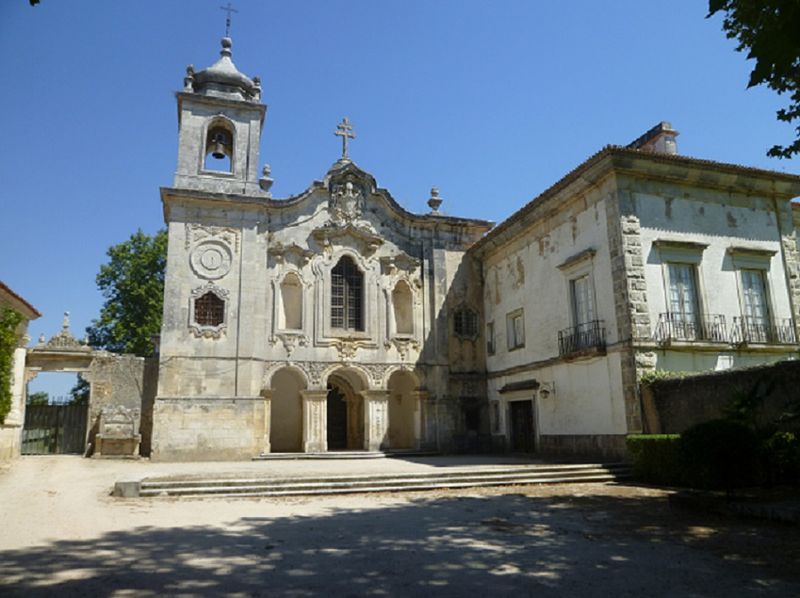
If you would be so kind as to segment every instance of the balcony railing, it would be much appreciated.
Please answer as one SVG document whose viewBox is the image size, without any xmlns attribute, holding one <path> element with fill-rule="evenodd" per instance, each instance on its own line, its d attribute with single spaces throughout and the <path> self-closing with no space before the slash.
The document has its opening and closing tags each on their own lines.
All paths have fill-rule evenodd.
<svg viewBox="0 0 800 598">
<path fill-rule="evenodd" d="M 784 319 L 773 322 L 763 318 L 755 318 L 746 316 L 735 317 L 731 339 L 732 344 L 795 344 L 797 341 L 794 327 L 791 319 Z"/>
<path fill-rule="evenodd" d="M 580 325 L 562 330 L 558 332 L 559 351 L 559 355 L 563 356 L 595 350 L 604 350 L 606 345 L 605 330 L 603 320 L 595 320 Z"/>
<path fill-rule="evenodd" d="M 725 343 L 729 342 L 724 314 L 702 314 L 694 316 L 689 316 L 681 313 L 667 312 L 659 314 L 658 322 L 653 335 L 655 341 L 661 343 L 668 343 L 672 341 L 689 342 L 708 342 Z"/>
</svg>

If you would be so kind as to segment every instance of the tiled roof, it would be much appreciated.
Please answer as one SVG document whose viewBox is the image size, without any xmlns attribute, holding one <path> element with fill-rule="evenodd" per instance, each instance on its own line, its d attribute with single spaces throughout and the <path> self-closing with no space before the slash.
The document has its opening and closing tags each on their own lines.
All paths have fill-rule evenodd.
<svg viewBox="0 0 800 598">
<path fill-rule="evenodd" d="M 0 280 L 0 294 L 6 294 L 23 305 L 29 311 L 28 318 L 29 320 L 41 317 L 42 314 L 33 306 L 4 283 Z"/>
</svg>

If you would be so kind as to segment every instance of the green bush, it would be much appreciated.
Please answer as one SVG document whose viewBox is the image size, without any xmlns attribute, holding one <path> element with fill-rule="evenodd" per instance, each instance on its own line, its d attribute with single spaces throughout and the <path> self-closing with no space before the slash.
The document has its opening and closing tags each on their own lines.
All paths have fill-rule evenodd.
<svg viewBox="0 0 800 598">
<path fill-rule="evenodd" d="M 682 481 L 678 448 L 680 436 L 676 434 L 652 435 L 629 435 L 626 439 L 627 449 L 633 464 L 634 477 L 639 480 L 651 483 L 665 485 L 680 485 Z"/>
<path fill-rule="evenodd" d="M 756 434 L 744 424 L 726 419 L 718 419 L 701 423 L 691 427 L 682 434 L 678 445 L 680 466 L 682 470 L 683 480 L 690 486 L 698 488 L 731 490 L 735 488 L 751 485 L 758 481 L 759 457 L 759 444 Z"/>
<path fill-rule="evenodd" d="M 800 437 L 791 432 L 779 431 L 774 433 L 763 441 L 761 445 L 761 455 L 765 480 L 768 484 L 800 484 Z"/>
</svg>

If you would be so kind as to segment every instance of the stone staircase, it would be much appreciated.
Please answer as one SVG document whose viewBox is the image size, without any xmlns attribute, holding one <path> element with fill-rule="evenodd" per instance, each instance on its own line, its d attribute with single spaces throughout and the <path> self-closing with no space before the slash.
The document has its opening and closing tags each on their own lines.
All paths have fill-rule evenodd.
<svg viewBox="0 0 800 598">
<path fill-rule="evenodd" d="M 262 453 L 252 459 L 253 461 L 294 460 L 313 460 L 370 459 L 393 458 L 426 457 L 440 455 L 439 451 L 431 450 L 408 449 L 394 449 L 396 450 L 378 451 L 348 450 L 336 451 L 330 451 L 314 453 L 297 452 L 281 453 Z"/>
<path fill-rule="evenodd" d="M 259 477 L 255 478 L 145 479 L 140 482 L 119 482 L 115 488 L 114 495 L 130 497 L 180 496 L 259 497 L 304 495 L 324 495 L 375 492 L 392 492 L 513 485 L 606 482 L 611 482 L 630 477 L 630 466 L 620 463 L 606 464 L 544 464 L 486 468 L 445 469 L 423 473 L 313 476 L 278 478 Z M 129 485 L 123 489 L 120 484 Z"/>
</svg>

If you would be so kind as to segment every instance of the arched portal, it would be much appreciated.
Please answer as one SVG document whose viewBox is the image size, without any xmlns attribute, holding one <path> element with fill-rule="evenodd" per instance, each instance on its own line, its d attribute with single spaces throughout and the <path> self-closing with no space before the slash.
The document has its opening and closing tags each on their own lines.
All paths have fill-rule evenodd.
<svg viewBox="0 0 800 598">
<path fill-rule="evenodd" d="M 303 410 L 301 393 L 306 387 L 305 381 L 299 373 L 289 368 L 281 368 L 272 377 L 271 385 L 270 444 L 270 451 L 275 452 L 298 452 L 303 450 Z"/>
<path fill-rule="evenodd" d="M 388 415 L 389 421 L 389 446 L 393 449 L 406 449 L 417 448 L 417 442 L 418 436 L 416 418 L 418 408 L 417 381 L 412 373 L 405 371 L 397 371 L 392 374 L 388 381 L 389 401 Z"/>
<path fill-rule="evenodd" d="M 342 368 L 334 372 L 329 376 L 327 384 L 328 391 L 327 400 L 327 430 L 328 450 L 358 450 L 363 448 L 364 442 L 364 402 L 360 392 L 366 390 L 366 385 L 362 377 L 353 370 Z"/>
</svg>

